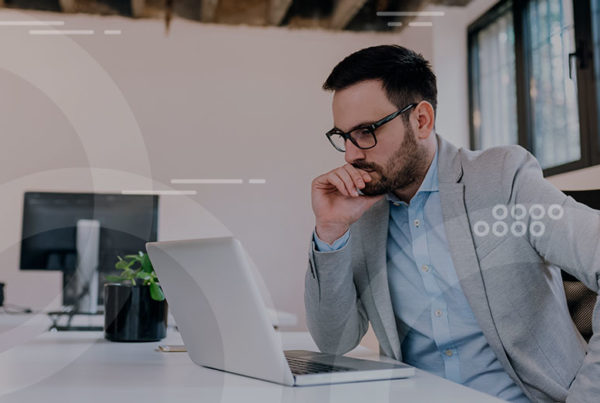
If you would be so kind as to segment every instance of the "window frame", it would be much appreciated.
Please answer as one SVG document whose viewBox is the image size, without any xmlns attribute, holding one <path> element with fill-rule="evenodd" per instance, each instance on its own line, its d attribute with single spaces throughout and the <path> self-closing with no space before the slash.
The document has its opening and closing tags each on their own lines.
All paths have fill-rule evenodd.
<svg viewBox="0 0 600 403">
<path fill-rule="evenodd" d="M 529 30 L 526 10 L 529 0 L 501 0 L 468 26 L 467 33 L 468 55 L 469 111 L 470 145 L 472 149 L 478 148 L 479 141 L 476 137 L 476 131 L 473 120 L 476 100 L 473 93 L 479 92 L 478 71 L 477 34 L 494 22 L 510 8 L 513 20 L 515 61 L 517 130 L 518 144 L 535 154 L 533 147 L 533 121 L 528 86 L 531 61 L 531 51 L 527 34 Z M 599 66 L 594 66 L 591 1 L 583 1 L 571 0 L 573 4 L 574 32 L 577 53 L 572 63 L 577 79 L 577 92 L 581 157 L 579 160 L 543 169 L 544 176 L 550 176 L 600 164 L 600 134 L 598 120 L 599 111 L 597 107 L 598 97 L 594 73 Z"/>
<path fill-rule="evenodd" d="M 470 135 L 469 133 L 470 147 L 473 149 L 478 149 L 480 140 L 476 137 L 476 130 L 473 119 L 476 104 L 475 93 L 480 94 L 480 83 L 474 78 L 479 76 L 478 47 L 478 42 L 476 39 L 479 32 L 492 24 L 507 11 L 506 6 L 513 0 L 501 0 L 487 11 L 468 27 L 468 75 L 469 89 L 468 93 L 469 99 L 469 121 Z M 517 105 L 517 116 L 518 114 L 518 103 Z M 517 120 L 518 125 L 521 123 Z"/>
</svg>

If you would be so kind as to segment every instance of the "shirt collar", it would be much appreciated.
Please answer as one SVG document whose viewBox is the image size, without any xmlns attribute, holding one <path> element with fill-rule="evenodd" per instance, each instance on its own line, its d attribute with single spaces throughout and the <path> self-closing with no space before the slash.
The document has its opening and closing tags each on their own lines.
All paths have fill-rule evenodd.
<svg viewBox="0 0 600 403">
<path fill-rule="evenodd" d="M 439 191 L 438 170 L 438 152 L 437 141 L 436 144 L 436 149 L 434 157 L 432 161 L 424 179 L 420 187 L 415 195 L 422 192 L 435 192 Z M 407 204 L 400 200 L 394 193 L 389 193 L 385 195 L 387 200 L 393 203 L 400 203 Z"/>
</svg>

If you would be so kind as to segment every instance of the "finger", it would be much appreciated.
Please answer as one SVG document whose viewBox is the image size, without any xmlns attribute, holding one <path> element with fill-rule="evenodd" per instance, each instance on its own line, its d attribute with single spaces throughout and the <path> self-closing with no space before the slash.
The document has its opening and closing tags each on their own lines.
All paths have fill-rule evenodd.
<svg viewBox="0 0 600 403">
<path fill-rule="evenodd" d="M 346 187 L 351 195 L 355 197 L 359 195 L 357 189 L 358 189 L 353 179 L 347 171 L 342 167 L 343 168 L 340 168 L 335 171 L 338 176 L 343 180 Z"/>
<path fill-rule="evenodd" d="M 362 169 L 357 168 L 353 167 L 355 169 L 361 174 L 365 182 L 368 182 L 372 180 L 372 178 L 370 174 Z"/>
<path fill-rule="evenodd" d="M 350 164 L 346 164 L 348 167 L 348 169 L 354 170 L 359 173 L 364 181 L 367 182 L 371 181 L 372 179 L 371 175 L 366 171 L 362 169 L 354 167 L 354 166 Z"/>
<path fill-rule="evenodd" d="M 350 176 L 355 184 L 356 188 L 360 189 L 364 188 L 365 184 L 365 181 L 360 171 L 349 164 L 347 164 L 343 166 L 343 168 Z"/>
<path fill-rule="evenodd" d="M 333 171 L 327 175 L 327 179 L 330 184 L 334 185 L 341 194 L 350 198 L 351 194 L 346 187 L 346 186 L 343 180 L 337 175 L 335 171 Z"/>
</svg>

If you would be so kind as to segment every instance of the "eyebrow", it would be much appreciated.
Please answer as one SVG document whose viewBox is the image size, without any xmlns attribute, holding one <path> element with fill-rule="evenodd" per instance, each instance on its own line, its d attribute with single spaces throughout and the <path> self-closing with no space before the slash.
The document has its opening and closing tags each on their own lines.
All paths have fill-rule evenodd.
<svg viewBox="0 0 600 403">
<path fill-rule="evenodd" d="M 335 125 L 333 129 L 336 129 L 344 133 L 348 133 L 360 128 L 366 127 L 371 125 L 375 123 L 377 121 L 366 121 L 368 122 L 363 122 L 359 124 L 356 125 L 346 132 L 340 129 L 336 126 Z"/>
</svg>

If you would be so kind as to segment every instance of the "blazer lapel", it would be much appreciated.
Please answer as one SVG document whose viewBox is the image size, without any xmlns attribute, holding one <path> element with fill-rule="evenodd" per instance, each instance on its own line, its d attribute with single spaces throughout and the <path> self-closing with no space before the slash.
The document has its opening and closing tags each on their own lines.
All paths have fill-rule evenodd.
<svg viewBox="0 0 600 403">
<path fill-rule="evenodd" d="M 515 380 L 519 380 L 506 354 L 497 330 L 491 313 L 483 279 L 474 245 L 464 197 L 464 184 L 459 182 L 462 177 L 462 167 L 458 149 L 438 137 L 438 144 L 440 148 L 438 164 L 440 196 L 446 236 L 454 265 L 462 289 L 465 295 L 481 329 L 492 349 L 508 374 Z"/>
<path fill-rule="evenodd" d="M 366 259 L 366 265 L 370 291 L 374 301 L 374 308 L 379 316 L 370 320 L 378 319 L 380 323 L 373 323 L 374 330 L 383 329 L 389 345 L 381 345 L 382 349 L 388 354 L 391 350 L 394 359 L 401 360 L 400 339 L 392 306 L 387 275 L 387 260 L 386 256 L 389 216 L 389 203 L 385 199 L 375 204 L 368 212 L 364 220 L 365 230 L 360 231 L 363 235 L 362 241 Z M 378 337 L 382 343 L 380 335 Z"/>
</svg>

